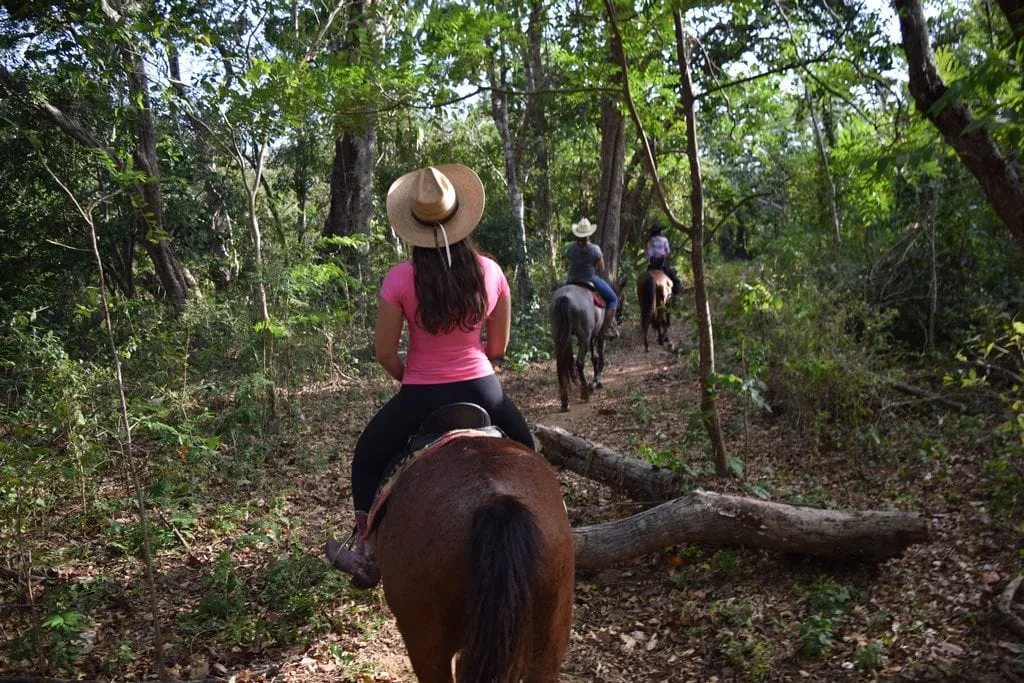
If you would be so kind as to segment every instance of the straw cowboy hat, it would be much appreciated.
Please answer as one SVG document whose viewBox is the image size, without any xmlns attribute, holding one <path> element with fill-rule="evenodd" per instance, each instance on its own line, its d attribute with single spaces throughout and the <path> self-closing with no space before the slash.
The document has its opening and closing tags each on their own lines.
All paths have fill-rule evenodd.
<svg viewBox="0 0 1024 683">
<path fill-rule="evenodd" d="M 461 164 L 445 164 L 423 168 L 401 176 L 389 188 L 387 199 L 387 212 L 389 221 L 397 234 L 410 245 L 421 247 L 445 247 L 465 239 L 477 226 L 482 216 L 485 202 L 485 190 L 475 171 Z"/>
<path fill-rule="evenodd" d="M 591 235 L 597 230 L 597 226 L 593 224 L 586 218 L 583 218 L 576 223 L 572 224 L 571 229 L 572 232 L 576 237 L 581 238 L 589 237 Z"/>
</svg>

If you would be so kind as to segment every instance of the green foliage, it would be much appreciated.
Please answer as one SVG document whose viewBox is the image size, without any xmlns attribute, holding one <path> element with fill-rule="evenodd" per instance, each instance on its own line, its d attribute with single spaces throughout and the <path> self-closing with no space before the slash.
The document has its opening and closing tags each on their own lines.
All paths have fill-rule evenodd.
<svg viewBox="0 0 1024 683">
<path fill-rule="evenodd" d="M 1024 504 L 1024 400 L 1024 387 L 1019 380 L 1024 364 L 1024 323 L 1003 313 L 989 317 L 984 328 L 967 340 L 962 351 L 956 353 L 956 359 L 965 365 L 943 378 L 946 386 L 957 384 L 964 390 L 981 392 L 994 382 L 999 389 L 998 399 L 1002 412 L 994 431 L 992 455 L 984 464 L 984 471 L 991 481 L 993 501 L 997 510 L 1011 514 Z M 983 374 L 971 363 L 971 359 L 981 359 L 981 365 L 990 368 Z"/>
<path fill-rule="evenodd" d="M 831 576 L 821 575 L 812 584 L 805 586 L 799 585 L 795 586 L 799 601 L 807 605 L 810 613 L 800 626 L 799 649 L 802 656 L 813 659 L 823 657 L 835 642 L 834 629 L 843 619 L 850 606 L 851 595 L 849 588 L 838 583 Z"/>
<path fill-rule="evenodd" d="M 743 673 L 745 679 L 749 680 L 760 681 L 768 679 L 771 675 L 774 655 L 771 641 L 763 637 L 753 637 L 745 642 L 730 638 L 721 648 L 722 653 L 733 667 Z"/>
<path fill-rule="evenodd" d="M 542 315 L 539 311 L 515 312 L 513 316 L 511 338 L 504 359 L 511 369 L 519 371 L 525 369 L 529 363 L 546 361 L 552 359 L 553 349 L 553 341 L 546 315 Z"/>
<path fill-rule="evenodd" d="M 854 663 L 858 670 L 874 673 L 880 671 L 884 666 L 887 660 L 883 643 L 876 640 L 860 648 L 854 656 Z"/>
<path fill-rule="evenodd" d="M 812 659 L 820 658 L 825 655 L 834 643 L 833 625 L 831 619 L 822 615 L 812 614 L 800 625 L 800 655 Z"/>
<path fill-rule="evenodd" d="M 875 392 L 874 368 L 892 351 L 886 330 L 893 317 L 891 313 L 878 312 L 856 297 L 823 291 L 811 282 L 785 286 L 763 272 L 754 283 L 737 271 L 738 282 L 723 324 L 718 327 L 728 344 L 726 362 L 747 369 L 744 373 L 721 373 L 715 376 L 715 386 L 746 397 L 758 410 L 790 418 L 815 430 L 831 425 L 856 426 L 872 416 L 872 396 Z"/>
<path fill-rule="evenodd" d="M 835 581 L 831 576 L 822 575 L 808 586 L 797 586 L 797 590 L 801 597 L 801 601 L 808 605 L 810 609 L 830 615 L 837 615 L 846 610 L 851 597 L 849 589 Z"/>
<path fill-rule="evenodd" d="M 48 635 L 47 659 L 50 666 L 58 670 L 72 670 L 74 662 L 80 655 L 79 637 L 87 627 L 87 622 L 85 616 L 75 611 L 62 611 L 51 614 L 42 621 L 41 626 Z"/>
</svg>

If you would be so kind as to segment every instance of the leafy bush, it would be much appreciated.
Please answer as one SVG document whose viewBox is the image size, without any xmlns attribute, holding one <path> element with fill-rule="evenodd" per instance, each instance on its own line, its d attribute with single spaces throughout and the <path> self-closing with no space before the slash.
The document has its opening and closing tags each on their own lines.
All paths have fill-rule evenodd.
<svg viewBox="0 0 1024 683">
<path fill-rule="evenodd" d="M 832 622 L 829 618 L 818 615 L 812 615 L 800 625 L 800 652 L 802 656 L 812 659 L 821 658 L 831 647 L 835 641 Z"/>
<path fill-rule="evenodd" d="M 721 329 L 728 346 L 722 355 L 723 365 L 735 368 L 730 372 L 722 372 L 739 393 L 748 394 L 754 404 L 777 415 L 787 415 L 802 427 L 820 428 L 823 424 L 856 426 L 870 419 L 877 401 L 871 400 L 876 392 L 873 371 L 881 356 L 890 351 L 887 329 L 893 313 L 877 312 L 852 295 L 824 291 L 812 283 L 800 282 L 787 286 L 769 274 L 762 273 L 753 278 L 741 271 L 732 273 L 738 280 L 727 297 L 728 303 Z"/>
</svg>

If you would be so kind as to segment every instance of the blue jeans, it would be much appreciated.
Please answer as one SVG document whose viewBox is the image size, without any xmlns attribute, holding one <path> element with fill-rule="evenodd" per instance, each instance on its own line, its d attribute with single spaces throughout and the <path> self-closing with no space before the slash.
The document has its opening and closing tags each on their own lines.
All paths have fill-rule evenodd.
<svg viewBox="0 0 1024 683">
<path fill-rule="evenodd" d="M 601 277 L 593 277 L 592 283 L 596 291 L 606 302 L 606 307 L 610 310 L 616 310 L 618 307 L 618 299 L 611 285 Z"/>
</svg>

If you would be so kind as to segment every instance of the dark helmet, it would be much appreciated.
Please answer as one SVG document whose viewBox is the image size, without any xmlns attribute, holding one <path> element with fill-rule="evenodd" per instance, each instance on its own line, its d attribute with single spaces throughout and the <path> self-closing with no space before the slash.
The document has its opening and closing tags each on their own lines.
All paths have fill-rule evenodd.
<svg viewBox="0 0 1024 683">
<path fill-rule="evenodd" d="M 664 227 L 662 223 L 658 222 L 654 222 L 651 227 L 649 231 L 649 239 L 655 236 L 663 234 Z"/>
</svg>

